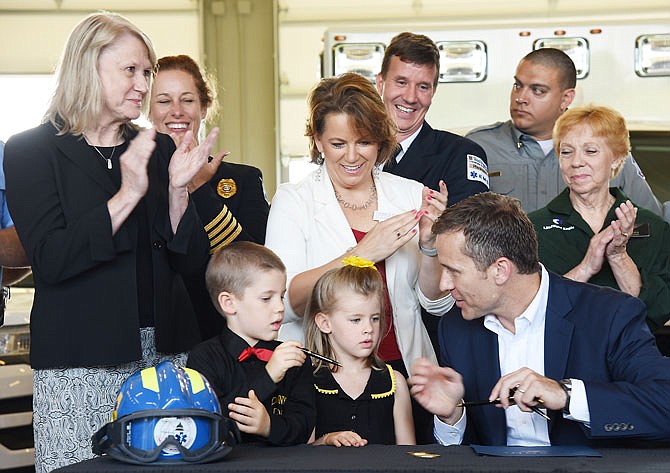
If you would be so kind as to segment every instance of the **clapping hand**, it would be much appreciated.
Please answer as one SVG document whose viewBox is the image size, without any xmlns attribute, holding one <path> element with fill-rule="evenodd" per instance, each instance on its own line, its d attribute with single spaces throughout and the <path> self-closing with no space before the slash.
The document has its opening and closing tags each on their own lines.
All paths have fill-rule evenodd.
<svg viewBox="0 0 670 473">
<path fill-rule="evenodd" d="M 121 182 L 121 189 L 131 193 L 138 200 L 146 194 L 149 182 L 147 169 L 149 160 L 156 146 L 155 137 L 155 129 L 147 129 L 139 132 L 137 136 L 131 141 L 127 150 L 120 156 Z"/>
<path fill-rule="evenodd" d="M 419 228 L 420 245 L 425 248 L 434 248 L 436 236 L 432 232 L 432 227 L 434 223 L 444 211 L 448 204 L 448 191 L 446 185 L 443 180 L 439 180 L 439 192 L 431 189 L 425 186 L 422 193 L 422 205 L 419 211 L 420 215 Z"/>
<path fill-rule="evenodd" d="M 618 220 L 612 221 L 610 226 L 612 238 L 605 251 L 605 256 L 608 260 L 625 255 L 627 243 L 633 233 L 637 212 L 637 208 L 628 200 L 614 210 Z"/>
<path fill-rule="evenodd" d="M 355 254 L 366 259 L 376 262 L 382 261 L 394 253 L 403 246 L 415 236 L 417 232 L 416 225 L 418 224 L 420 216 L 418 212 L 414 210 L 396 215 L 381 222 L 376 223 L 363 239 L 357 245 Z"/>
<path fill-rule="evenodd" d="M 201 169 L 206 164 L 214 143 L 219 132 L 219 128 L 214 128 L 207 137 L 205 141 L 199 145 L 194 145 L 195 137 L 190 129 L 185 135 L 181 143 L 173 154 L 168 168 L 170 179 L 170 184 L 173 188 L 180 189 L 187 189 L 185 188 Z"/>
<path fill-rule="evenodd" d="M 212 157 L 210 156 L 193 178 L 188 185 L 188 189 L 189 193 L 193 193 L 203 185 L 209 182 L 216 173 L 220 165 L 223 161 L 230 153 L 229 151 L 221 151 Z"/>
</svg>

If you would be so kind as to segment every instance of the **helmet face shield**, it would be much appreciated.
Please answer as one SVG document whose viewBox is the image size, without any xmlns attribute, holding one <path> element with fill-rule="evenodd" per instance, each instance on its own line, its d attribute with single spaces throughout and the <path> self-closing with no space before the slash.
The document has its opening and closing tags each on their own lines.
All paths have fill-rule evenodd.
<svg viewBox="0 0 670 473">
<path fill-rule="evenodd" d="M 92 437 L 94 454 L 107 453 L 114 458 L 131 463 L 145 464 L 157 461 L 163 463 L 202 463 L 220 459 L 231 451 L 233 445 L 239 442 L 240 434 L 235 423 L 221 415 L 218 401 L 205 378 L 195 371 L 177 367 L 169 362 L 164 362 L 156 367 L 134 373 L 124 383 L 118 395 L 113 422 L 108 423 Z"/>
<path fill-rule="evenodd" d="M 108 424 L 94 436 L 94 445 L 106 445 L 106 453 L 120 460 L 132 463 L 150 463 L 158 460 L 163 463 L 180 462 L 200 463 L 213 461 L 226 455 L 239 440 L 239 432 L 231 420 L 216 414 L 185 409 L 165 410 L 159 416 L 154 412 L 139 412 L 125 416 L 112 423 Z"/>
</svg>

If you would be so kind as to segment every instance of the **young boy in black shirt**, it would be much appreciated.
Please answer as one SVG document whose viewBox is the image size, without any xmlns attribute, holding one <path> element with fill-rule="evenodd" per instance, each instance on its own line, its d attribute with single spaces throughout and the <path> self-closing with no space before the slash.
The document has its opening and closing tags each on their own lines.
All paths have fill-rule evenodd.
<svg viewBox="0 0 670 473">
<path fill-rule="evenodd" d="M 271 444 L 283 446 L 306 443 L 314 427 L 316 415 L 311 363 L 305 363 L 306 356 L 300 348 L 302 344 L 295 341 L 279 342 L 275 340 L 282 323 L 284 310 L 283 297 L 286 290 L 286 273 L 284 264 L 271 250 L 252 242 L 236 242 L 223 248 L 212 256 L 206 272 L 206 284 L 215 306 L 226 319 L 227 326 L 220 335 L 199 344 L 189 354 L 187 366 L 198 371 L 207 378 L 218 397 L 224 412 L 238 424 L 244 442 L 266 441 Z"/>
</svg>

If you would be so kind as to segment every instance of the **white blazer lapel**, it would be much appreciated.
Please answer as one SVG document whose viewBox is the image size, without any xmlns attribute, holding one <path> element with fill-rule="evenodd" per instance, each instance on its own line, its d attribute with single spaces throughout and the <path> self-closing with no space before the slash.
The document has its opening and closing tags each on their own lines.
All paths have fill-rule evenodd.
<svg viewBox="0 0 670 473">
<path fill-rule="evenodd" d="M 321 252 L 329 248 L 328 254 L 332 255 L 329 260 L 351 247 L 356 245 L 356 241 L 350 226 L 335 197 L 334 189 L 327 173 L 325 165 L 321 167 L 321 174 L 320 178 L 315 178 L 313 189 L 313 197 L 315 204 L 314 216 L 315 224 L 315 237 L 313 240 L 316 246 L 322 246 L 315 252 Z"/>
</svg>

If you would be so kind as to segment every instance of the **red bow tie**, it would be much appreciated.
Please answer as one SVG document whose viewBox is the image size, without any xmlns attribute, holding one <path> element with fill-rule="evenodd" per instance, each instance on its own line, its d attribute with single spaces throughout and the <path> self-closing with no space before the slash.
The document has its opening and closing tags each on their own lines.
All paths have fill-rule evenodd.
<svg viewBox="0 0 670 473">
<path fill-rule="evenodd" d="M 246 347 L 241 353 L 238 357 L 238 361 L 243 361 L 253 356 L 257 358 L 262 361 L 268 362 L 273 354 L 272 350 L 262 348 Z"/>
</svg>

